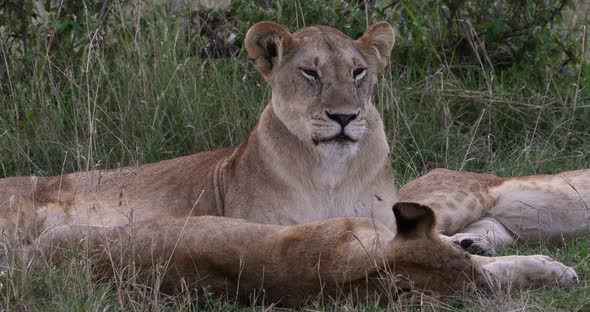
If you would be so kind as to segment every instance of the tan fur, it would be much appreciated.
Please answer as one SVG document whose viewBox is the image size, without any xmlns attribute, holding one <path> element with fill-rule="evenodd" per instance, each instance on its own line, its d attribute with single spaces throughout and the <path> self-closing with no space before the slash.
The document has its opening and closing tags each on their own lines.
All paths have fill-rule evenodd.
<svg viewBox="0 0 590 312">
<path fill-rule="evenodd" d="M 431 207 L 437 215 L 438 221 L 438 230 L 444 234 L 455 234 L 467 225 L 480 219 L 494 204 L 495 200 L 489 195 L 489 189 L 504 182 L 504 180 L 493 175 L 454 171 L 440 168 L 433 170 L 426 175 L 410 182 L 402 187 L 399 192 L 400 200 L 405 201 L 417 202 Z"/>
<path fill-rule="evenodd" d="M 553 175 L 535 175 L 522 177 L 500 178 L 492 175 L 461 172 L 444 169 L 436 169 L 428 174 L 405 185 L 399 192 L 400 200 L 418 202 L 431 207 L 435 210 L 439 220 L 438 231 L 448 235 L 454 235 L 459 239 L 475 239 L 467 234 L 483 235 L 494 247 L 511 244 L 516 241 L 541 241 L 545 242 L 560 241 L 565 238 L 575 238 L 590 232 L 590 169 L 568 171 Z"/>
<path fill-rule="evenodd" d="M 84 250 L 88 250 L 96 271 L 120 270 L 133 263 L 140 278 L 145 279 L 156 269 L 162 280 L 156 283 L 165 291 L 173 291 L 183 285 L 192 289 L 207 287 L 207 291 L 226 298 L 247 301 L 257 295 L 267 301 L 291 306 L 304 304 L 311 300 L 347 300 L 361 302 L 368 297 L 380 298 L 385 301 L 396 298 L 401 292 L 417 289 L 438 296 L 474 289 L 479 286 L 508 285 L 516 283 L 524 287 L 556 282 L 560 285 L 569 285 L 575 282 L 575 272 L 559 263 L 548 272 L 542 265 L 521 274 L 513 264 L 517 260 L 509 257 L 481 258 L 470 255 L 458 247 L 439 240 L 434 229 L 434 214 L 428 207 L 403 202 L 395 207 L 398 226 L 403 231 L 397 235 L 382 225 L 366 218 L 338 218 L 292 226 L 262 225 L 237 219 L 206 216 L 141 222 L 117 228 L 64 226 L 53 229 L 42 236 L 38 246 L 53 262 L 67 258 L 71 243 L 75 242 Z M 520 262 L 550 261 L 548 258 L 518 257 Z"/>
<path fill-rule="evenodd" d="M 277 24 L 262 21 L 252 27 L 245 38 L 246 49 L 272 88 L 272 98 L 247 140 L 238 147 L 202 153 L 135 167 L 74 173 L 53 177 L 19 177 L 0 179 L 0 225 L 7 229 L 35 229 L 38 233 L 51 226 L 64 224 L 106 226 L 125 225 L 132 219 L 140 221 L 156 218 L 210 215 L 242 218 L 257 223 L 290 225 L 333 217 L 358 216 L 375 218 L 391 228 L 395 225 L 390 210 L 397 199 L 388 158 L 389 149 L 380 116 L 370 101 L 373 86 L 390 53 L 394 40 L 393 29 L 386 23 L 379 23 L 371 27 L 363 37 L 356 41 L 329 27 L 316 26 L 300 30 L 292 34 Z M 344 128 L 327 116 L 328 112 L 332 114 L 355 113 L 359 116 Z M 302 67 L 316 69 L 321 77 L 317 83 L 311 81 L 301 72 Z M 324 141 L 342 131 L 356 142 Z M 357 68 L 366 68 L 365 78 L 355 80 L 351 72 Z M 12 197 L 20 205 L 9 204 Z M 28 217 L 15 218 L 20 214 Z"/>
<path fill-rule="evenodd" d="M 442 295 L 469 287 L 483 281 L 482 272 L 466 252 L 457 247 L 445 244 L 434 237 L 418 237 L 411 239 L 394 238 L 394 234 L 382 225 L 365 218 L 339 218 L 293 226 L 263 225 L 236 219 L 204 216 L 192 217 L 187 220 L 177 219 L 142 222 L 129 226 L 112 229 L 100 228 L 65 227 L 53 229 L 42 237 L 40 246 L 46 255 L 53 251 L 53 262 L 65 256 L 62 247 L 77 241 L 83 249 L 91 245 L 91 256 L 97 269 L 109 271 L 121 264 L 137 263 L 146 276 L 157 264 L 164 265 L 170 258 L 161 286 L 164 291 L 170 291 L 181 286 L 180 279 L 184 280 L 192 289 L 207 286 L 209 291 L 226 298 L 245 301 L 263 288 L 265 300 L 292 306 L 318 299 L 321 293 L 325 298 L 363 300 L 366 296 L 391 294 L 395 297 L 398 291 L 414 289 L 428 289 L 431 293 Z M 442 255 L 437 261 L 421 256 L 428 252 Z M 407 279 L 408 273 L 413 276 L 411 284 Z M 153 232 L 154 226 L 162 230 Z M 442 266 L 447 272 L 439 271 Z"/>
<path fill-rule="evenodd" d="M 544 282 L 556 281 L 567 286 L 577 279 L 574 271 L 560 263 L 526 266 L 530 259 L 471 258 L 457 248 L 435 237 L 434 213 L 427 207 L 418 205 L 420 213 L 403 215 L 417 206 L 411 203 L 397 203 L 403 213 L 394 220 L 391 207 L 398 201 L 387 153 L 389 149 L 380 116 L 370 100 L 377 74 L 385 67 L 394 43 L 394 30 L 386 23 L 375 23 L 359 40 L 352 40 L 337 30 L 322 26 L 314 26 L 291 33 L 272 22 L 261 22 L 251 28 L 246 37 L 245 45 L 249 55 L 272 88 L 272 97 L 246 141 L 237 147 L 202 153 L 135 167 L 74 173 L 53 177 L 17 177 L 0 179 L 0 227 L 15 243 L 32 242 L 43 233 L 40 240 L 50 246 L 75 241 L 81 229 L 87 229 L 89 241 L 102 246 L 101 237 L 117 240 L 125 239 L 126 227 L 137 228 L 134 232 L 145 243 L 131 244 L 132 259 L 151 267 L 161 259 L 169 259 L 173 266 L 166 278 L 171 287 L 177 285 L 179 275 L 195 281 L 200 278 L 215 290 L 238 289 L 238 297 L 259 286 L 261 274 L 271 297 L 278 300 L 286 296 L 289 304 L 299 302 L 323 289 L 331 296 L 345 287 L 345 293 L 368 294 L 377 288 L 365 278 L 392 266 L 394 272 L 409 276 L 409 283 L 421 288 L 442 292 L 465 284 L 465 276 L 479 278 L 470 273 L 484 271 L 487 278 L 504 284 L 518 280 L 521 286 L 528 286 L 526 275 L 540 275 Z M 476 181 L 467 193 L 454 200 L 468 206 L 487 205 L 487 184 Z M 113 250 L 98 249 L 97 261 L 105 266 L 109 254 L 128 260 L 127 249 L 116 243 Z M 452 223 L 437 204 L 439 199 L 430 202 L 442 217 L 443 229 Z M 408 200 L 419 202 L 430 195 L 427 187 L 422 195 Z M 365 217 L 321 221 L 336 217 Z M 244 272 L 241 260 L 249 266 Z M 476 214 L 466 219 L 478 220 Z M 493 265 L 501 260 L 507 265 Z M 393 238 L 397 222 L 397 238 Z"/>
</svg>

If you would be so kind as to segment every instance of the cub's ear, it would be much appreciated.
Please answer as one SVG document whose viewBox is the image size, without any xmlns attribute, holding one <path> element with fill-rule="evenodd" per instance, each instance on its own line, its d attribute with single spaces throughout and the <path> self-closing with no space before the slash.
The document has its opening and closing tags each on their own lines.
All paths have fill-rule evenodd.
<svg viewBox="0 0 590 312">
<path fill-rule="evenodd" d="M 390 56 L 390 54 L 395 42 L 395 34 L 391 25 L 386 22 L 379 22 L 370 26 L 369 29 L 356 41 L 363 45 L 368 52 L 376 57 L 378 61 L 379 71 L 386 67 Z"/>
<path fill-rule="evenodd" d="M 272 72 L 280 63 L 282 57 L 286 52 L 293 40 L 291 33 L 281 26 L 272 22 L 264 21 L 256 24 L 249 29 L 246 35 L 245 42 L 245 47 L 250 58 L 255 62 L 256 66 L 263 76 L 266 81 L 270 82 Z"/>
<path fill-rule="evenodd" d="M 398 202 L 393 207 L 393 211 L 395 216 L 397 229 L 396 235 L 405 238 L 432 238 L 436 236 L 435 229 L 436 220 L 435 219 L 435 215 L 431 208 L 417 203 L 409 202 Z"/>
</svg>

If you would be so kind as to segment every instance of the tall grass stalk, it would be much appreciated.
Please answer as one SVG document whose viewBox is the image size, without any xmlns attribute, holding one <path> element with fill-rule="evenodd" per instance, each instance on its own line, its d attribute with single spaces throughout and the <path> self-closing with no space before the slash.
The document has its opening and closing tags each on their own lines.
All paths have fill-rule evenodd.
<svg viewBox="0 0 590 312">
<path fill-rule="evenodd" d="M 158 6 L 150 7 L 139 14 L 116 0 L 110 8 L 107 25 L 96 32 L 87 28 L 88 37 L 75 40 L 65 48 L 54 44 L 43 35 L 28 43 L 26 56 L 14 46 L 0 45 L 6 79 L 0 83 L 0 176 L 27 175 L 53 175 L 96 168 L 121 168 L 239 144 L 247 136 L 270 97 L 270 91 L 242 50 L 234 58 L 204 59 L 193 55 L 198 39 L 187 33 L 177 13 Z M 557 68 L 548 68 L 541 84 L 531 82 L 526 74 L 493 72 L 481 51 L 482 40 L 472 33 L 470 46 L 481 59 L 480 66 L 469 66 L 444 60 L 429 62 L 410 58 L 401 63 L 395 57 L 375 88 L 374 102 L 383 117 L 391 151 L 391 160 L 399 186 L 435 167 L 494 173 L 503 176 L 556 172 L 590 167 L 590 88 L 581 84 L 584 73 L 580 66 L 577 81 L 563 81 Z M 163 295 L 153 288 L 133 283 L 133 278 L 91 279 L 91 263 L 83 255 L 75 254 L 70 261 L 56 266 L 48 262 L 33 267 L 28 263 L 19 263 L 18 253 L 10 253 L 7 260 L 11 265 L 0 279 L 0 310 L 194 310 L 200 308 L 219 310 L 241 310 L 246 308 L 208 296 L 197 298 L 188 290 L 176 296 Z M 545 253 L 576 267 L 582 278 L 581 285 L 572 290 L 542 290 L 497 294 L 466 299 L 459 305 L 419 302 L 410 306 L 400 303 L 392 308 L 399 310 L 436 307 L 445 311 L 507 310 L 525 308 L 542 311 L 564 309 L 583 311 L 589 309 L 588 258 L 590 239 L 586 238 L 556 247 L 532 246 L 509 249 L 505 253 Z M 335 302 L 328 307 L 337 310 L 349 309 L 345 303 Z M 428 50 L 434 47 L 423 38 L 416 42 Z M 380 309 L 369 304 L 357 309 L 371 311 Z M 271 309 L 275 306 L 261 305 L 252 309 Z M 588 35 L 585 31 L 579 35 L 586 40 Z M 300 15 L 296 23 L 306 23 Z M 124 273 L 134 272 L 132 266 Z"/>
</svg>

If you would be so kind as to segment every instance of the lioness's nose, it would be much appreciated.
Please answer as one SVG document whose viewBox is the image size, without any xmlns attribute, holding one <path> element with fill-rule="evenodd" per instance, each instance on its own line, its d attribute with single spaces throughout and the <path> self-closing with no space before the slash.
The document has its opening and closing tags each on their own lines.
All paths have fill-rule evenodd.
<svg viewBox="0 0 590 312">
<path fill-rule="evenodd" d="M 335 121 L 340 124 L 343 128 L 347 125 L 352 121 L 357 118 L 358 114 L 337 114 L 339 113 L 332 114 L 328 112 L 326 112 L 327 115 L 330 119 Z"/>
</svg>

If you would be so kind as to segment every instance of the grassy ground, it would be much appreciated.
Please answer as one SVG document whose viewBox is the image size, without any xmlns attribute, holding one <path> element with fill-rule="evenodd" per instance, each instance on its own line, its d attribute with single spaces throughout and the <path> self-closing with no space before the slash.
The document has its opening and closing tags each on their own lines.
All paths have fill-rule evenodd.
<svg viewBox="0 0 590 312">
<path fill-rule="evenodd" d="M 110 12 L 109 21 L 121 20 L 119 26 L 103 30 L 104 40 L 96 35 L 57 49 L 42 35 L 29 42 L 29 58 L 5 57 L 0 85 L 0 176 L 25 175 L 50 175 L 95 168 L 114 168 L 145 163 L 217 148 L 237 145 L 245 138 L 271 93 L 243 52 L 236 57 L 207 61 L 190 55 L 181 24 L 162 10 L 152 9 L 139 19 L 119 8 Z M 435 167 L 494 173 L 503 176 L 556 172 L 590 167 L 590 95 L 582 70 L 568 76 L 550 67 L 539 80 L 518 72 L 498 72 L 484 64 L 476 67 L 441 62 L 395 58 L 376 89 L 374 101 L 384 120 L 391 149 L 391 160 L 399 186 Z M 59 266 L 9 270 L 0 280 L 0 310 L 191 310 L 197 309 L 190 294 L 168 297 L 131 283 L 90 279 L 88 263 L 81 257 Z M 590 237 L 554 246 L 519 246 L 501 252 L 505 254 L 546 254 L 577 268 L 582 282 L 572 289 L 521 291 L 465 299 L 459 304 L 434 304 L 442 311 L 514 310 L 518 309 L 590 311 Z M 217 310 L 251 310 L 205 296 L 199 299 L 202 308 Z M 429 308 L 431 303 L 409 306 L 399 304 L 394 308 L 402 310 Z M 356 309 L 372 311 L 379 309 L 367 304 Z M 338 303 L 333 309 L 348 310 L 347 306 Z M 256 305 L 255 310 L 270 308 Z M 312 305 L 310 309 L 326 308 Z"/>
</svg>

